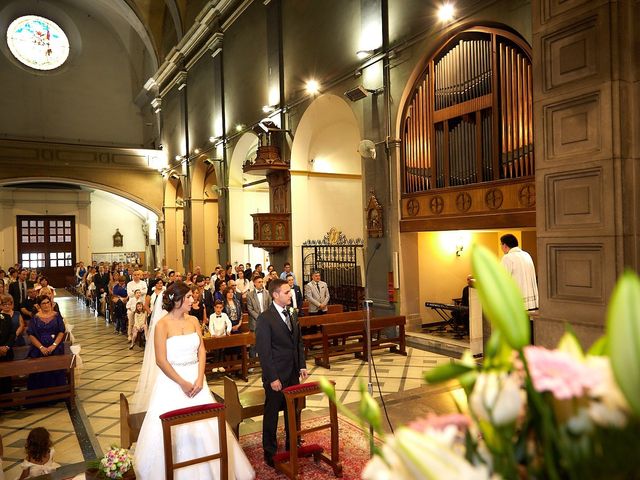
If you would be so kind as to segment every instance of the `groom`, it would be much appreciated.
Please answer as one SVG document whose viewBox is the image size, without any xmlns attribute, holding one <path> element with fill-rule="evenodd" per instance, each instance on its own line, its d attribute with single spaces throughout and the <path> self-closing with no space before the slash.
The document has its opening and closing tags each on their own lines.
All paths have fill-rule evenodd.
<svg viewBox="0 0 640 480">
<path fill-rule="evenodd" d="M 296 315 L 290 312 L 291 290 L 287 281 L 280 279 L 273 279 L 269 286 L 269 292 L 273 300 L 272 305 L 258 316 L 256 330 L 256 349 L 261 363 L 263 385 L 265 392 L 265 399 L 263 423 L 263 447 L 265 464 L 274 467 L 273 457 L 277 450 L 277 439 L 276 435 L 279 410 L 285 410 L 285 426 L 287 441 L 289 445 L 289 429 L 286 412 L 284 395 L 281 389 L 298 384 L 306 379 L 308 375 L 304 355 L 304 348 Z"/>
</svg>

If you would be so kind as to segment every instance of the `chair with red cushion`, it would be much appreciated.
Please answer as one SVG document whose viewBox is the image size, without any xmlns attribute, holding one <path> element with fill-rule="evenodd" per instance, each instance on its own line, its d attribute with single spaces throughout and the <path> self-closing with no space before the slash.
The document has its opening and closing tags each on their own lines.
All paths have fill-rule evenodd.
<svg viewBox="0 0 640 480">
<path fill-rule="evenodd" d="M 283 390 L 286 403 L 289 428 L 289 451 L 278 453 L 273 458 L 275 467 L 289 478 L 293 480 L 297 480 L 299 472 L 299 457 L 313 456 L 315 463 L 321 460 L 330 465 L 336 477 L 342 477 L 342 466 L 339 460 L 338 418 L 336 405 L 329 400 L 329 407 L 330 417 L 328 422 L 311 428 L 303 429 L 296 421 L 296 401 L 311 395 L 322 393 L 318 382 L 310 382 L 288 387 Z M 327 457 L 322 446 L 315 444 L 300 446 L 298 440 L 302 435 L 326 429 L 331 429 L 331 457 Z M 332 381 L 332 386 L 336 384 Z"/>
<path fill-rule="evenodd" d="M 226 437 L 226 426 L 224 410 L 224 405 L 219 403 L 211 403 L 174 410 L 160 415 L 162 425 L 165 462 L 165 476 L 166 480 L 173 480 L 174 476 L 174 470 L 196 464 L 208 462 L 219 459 L 220 461 L 220 480 L 228 480 L 228 461 Z M 188 460 L 182 462 L 174 463 L 171 430 L 172 427 L 177 425 L 215 418 L 218 420 L 218 433 L 219 453 L 196 458 Z"/>
</svg>

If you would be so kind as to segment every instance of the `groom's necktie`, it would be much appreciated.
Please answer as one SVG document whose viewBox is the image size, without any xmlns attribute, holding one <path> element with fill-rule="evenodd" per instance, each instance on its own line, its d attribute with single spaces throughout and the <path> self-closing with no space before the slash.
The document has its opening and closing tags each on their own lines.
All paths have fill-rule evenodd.
<svg viewBox="0 0 640 480">
<path fill-rule="evenodd" d="M 288 310 L 285 308 L 282 312 L 284 316 L 285 322 L 289 330 L 289 332 L 292 332 L 292 326 L 290 316 Z"/>
</svg>

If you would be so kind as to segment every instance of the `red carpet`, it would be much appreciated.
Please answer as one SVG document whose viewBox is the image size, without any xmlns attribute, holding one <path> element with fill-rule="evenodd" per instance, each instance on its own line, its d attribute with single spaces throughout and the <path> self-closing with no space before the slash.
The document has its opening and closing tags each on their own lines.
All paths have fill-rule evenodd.
<svg viewBox="0 0 640 480">
<path fill-rule="evenodd" d="M 364 433 L 357 427 L 343 417 L 339 417 L 340 461 L 343 467 L 343 480 L 353 480 L 360 479 L 360 475 L 369 458 L 369 447 Z M 286 476 L 267 466 L 263 461 L 262 438 L 261 432 L 241 436 L 240 443 L 256 472 L 256 480 L 284 479 Z M 312 457 L 300 459 L 300 478 L 307 480 L 320 480 L 336 478 L 330 466 L 323 462 L 314 463 Z M 317 443 L 325 448 L 325 453 L 330 457 L 330 430 L 310 433 L 303 438 L 306 444 Z M 302 422 L 305 428 L 314 426 L 328 421 L 328 416 Z M 284 427 L 282 426 L 278 431 L 279 451 L 284 450 Z"/>
</svg>

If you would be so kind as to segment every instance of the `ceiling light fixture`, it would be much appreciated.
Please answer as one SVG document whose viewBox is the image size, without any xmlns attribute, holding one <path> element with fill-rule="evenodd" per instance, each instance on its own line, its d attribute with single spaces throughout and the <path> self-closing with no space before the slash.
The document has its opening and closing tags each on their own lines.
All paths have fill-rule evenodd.
<svg viewBox="0 0 640 480">
<path fill-rule="evenodd" d="M 311 79 L 306 82 L 305 86 L 306 92 L 310 95 L 314 95 L 318 94 L 320 89 L 320 85 L 318 81 L 314 79 Z"/>
<path fill-rule="evenodd" d="M 437 14 L 440 21 L 444 23 L 448 23 L 454 19 L 455 11 L 454 7 L 452 3 L 445 3 L 440 6 Z"/>
</svg>

